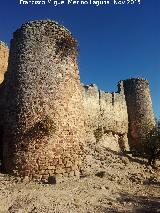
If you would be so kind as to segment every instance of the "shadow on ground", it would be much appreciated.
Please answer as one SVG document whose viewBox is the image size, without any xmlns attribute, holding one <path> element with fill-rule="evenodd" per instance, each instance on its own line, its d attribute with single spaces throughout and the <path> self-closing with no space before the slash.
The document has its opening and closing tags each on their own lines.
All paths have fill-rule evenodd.
<svg viewBox="0 0 160 213">
<path fill-rule="evenodd" d="M 120 198 L 117 200 L 121 203 L 124 203 L 125 201 L 126 205 L 129 203 L 130 203 L 134 206 L 132 212 L 137 213 L 156 213 L 160 212 L 160 197 L 154 197 L 138 196 L 133 196 L 129 194 L 122 193 Z"/>
<path fill-rule="evenodd" d="M 133 153 L 129 151 L 128 152 L 124 152 L 120 153 L 107 148 L 106 147 L 106 151 L 110 152 L 112 154 L 116 155 L 120 157 L 123 156 L 128 158 L 130 162 L 134 162 L 138 163 L 142 165 L 147 165 L 148 164 L 146 159 L 141 158 L 137 156 L 132 156 L 128 155 Z"/>
</svg>

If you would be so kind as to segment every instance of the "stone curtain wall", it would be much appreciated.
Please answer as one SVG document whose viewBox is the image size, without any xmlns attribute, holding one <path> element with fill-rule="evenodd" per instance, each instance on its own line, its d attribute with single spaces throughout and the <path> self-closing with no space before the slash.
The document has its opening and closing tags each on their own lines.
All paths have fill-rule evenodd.
<svg viewBox="0 0 160 213">
<path fill-rule="evenodd" d="M 86 122 L 85 124 L 87 133 L 88 141 L 92 141 L 97 140 L 95 141 L 103 146 L 115 151 L 119 151 L 128 149 L 127 143 L 128 123 L 128 119 L 127 108 L 124 95 L 123 86 L 119 85 L 119 91 L 116 93 L 107 93 L 100 90 L 94 84 L 89 86 L 83 86 L 84 105 L 86 116 Z"/>
<path fill-rule="evenodd" d="M 80 81 L 76 58 L 77 56 L 77 43 L 68 30 L 53 21 L 47 20 L 45 21 L 38 21 L 28 22 L 15 32 L 11 44 L 9 60 L 9 68 L 6 83 L 6 88 L 7 98 L 5 115 L 6 119 L 4 141 L 5 141 L 4 154 L 5 157 L 4 162 L 5 170 L 23 177 L 27 176 L 31 179 L 37 179 L 46 180 L 56 174 L 62 177 L 74 176 L 79 174 L 79 170 L 81 166 L 81 157 L 85 135 L 84 124 L 84 110 L 82 104 L 82 97 Z"/>
<path fill-rule="evenodd" d="M 155 124 L 155 119 L 152 106 L 152 102 L 150 93 L 149 84 L 147 80 L 140 78 L 136 78 L 131 79 L 128 79 L 123 82 L 127 106 L 128 110 L 129 122 L 129 132 L 128 136 L 129 138 L 129 142 L 132 148 L 136 148 L 134 149 L 140 148 L 139 146 L 140 138 L 145 135 L 145 133 L 152 129 L 152 128 Z"/>
<path fill-rule="evenodd" d="M 0 83 L 2 83 L 4 79 L 4 74 L 7 70 L 8 64 L 8 57 L 9 51 L 8 46 L 4 43 L 0 41 Z"/>
<path fill-rule="evenodd" d="M 85 118 L 85 123 L 86 131 L 92 131 L 96 130 L 99 126 L 100 112 L 100 96 L 98 87 L 94 84 L 92 84 L 88 86 L 86 85 L 82 85 L 82 89 L 84 100 Z"/>
</svg>

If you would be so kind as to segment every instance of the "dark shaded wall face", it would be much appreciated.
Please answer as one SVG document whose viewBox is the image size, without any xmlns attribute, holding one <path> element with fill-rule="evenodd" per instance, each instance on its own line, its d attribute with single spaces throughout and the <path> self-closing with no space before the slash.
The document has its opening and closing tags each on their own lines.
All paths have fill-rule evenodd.
<svg viewBox="0 0 160 213">
<path fill-rule="evenodd" d="M 137 149 L 139 145 L 139 142 L 142 136 L 144 136 L 147 132 L 151 130 L 155 124 L 155 119 L 153 110 L 152 105 L 151 95 L 150 93 L 149 82 L 144 79 L 130 79 L 123 81 L 125 97 L 126 99 L 128 115 L 129 125 L 128 137 L 131 148 L 133 148 Z"/>
<path fill-rule="evenodd" d="M 54 22 L 49 20 L 45 21 L 40 21 L 28 22 L 15 32 L 11 45 L 8 74 L 6 81 L 6 107 L 5 114 L 7 122 L 6 122 L 4 135 L 5 139 L 5 145 L 4 149 L 5 157 L 4 162 L 6 171 L 22 176 L 29 176 L 30 179 L 42 179 L 46 180 L 51 176 L 57 174 L 62 176 L 77 175 L 81 166 L 81 153 L 85 136 L 84 123 L 84 113 L 82 103 L 82 99 L 81 88 L 76 56 L 77 56 L 77 43 L 68 30 Z"/>
<path fill-rule="evenodd" d="M 3 149 L 4 151 L 3 146 L 3 139 L 4 131 L 3 126 L 0 126 L 0 170 L 4 169 L 2 168 L 3 166 Z"/>
</svg>

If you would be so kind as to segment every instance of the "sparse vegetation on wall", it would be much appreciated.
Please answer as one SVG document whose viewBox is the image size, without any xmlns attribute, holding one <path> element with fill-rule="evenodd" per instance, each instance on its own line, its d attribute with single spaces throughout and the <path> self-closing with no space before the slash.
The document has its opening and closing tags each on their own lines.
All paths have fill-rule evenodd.
<svg viewBox="0 0 160 213">
<path fill-rule="evenodd" d="M 101 126 L 99 127 L 94 131 L 94 135 L 96 139 L 96 142 L 99 142 L 103 135 L 103 128 Z"/>
</svg>

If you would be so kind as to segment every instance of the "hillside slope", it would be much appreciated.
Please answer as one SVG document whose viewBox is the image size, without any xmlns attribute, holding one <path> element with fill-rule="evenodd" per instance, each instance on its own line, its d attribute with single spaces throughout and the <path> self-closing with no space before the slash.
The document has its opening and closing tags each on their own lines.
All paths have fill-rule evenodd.
<svg viewBox="0 0 160 213">
<path fill-rule="evenodd" d="M 0 174 L 0 212 L 4 213 L 8 212 L 12 213 L 17 212 L 30 213 L 28 212 L 37 213 L 41 212 L 72 213 L 85 213 L 116 212 L 137 212 L 135 213 L 144 212 L 160 212 L 160 169 L 153 170 L 150 166 L 146 166 L 145 160 L 134 158 L 131 156 L 124 156 L 107 150 L 101 147 L 96 147 L 90 155 L 86 155 L 84 161 L 86 165 L 82 172 L 81 177 L 78 181 L 71 177 L 67 182 L 62 182 L 58 179 L 56 185 L 42 184 L 31 182 L 3 174 Z M 158 166 L 160 166 L 160 162 L 158 162 Z"/>
</svg>

